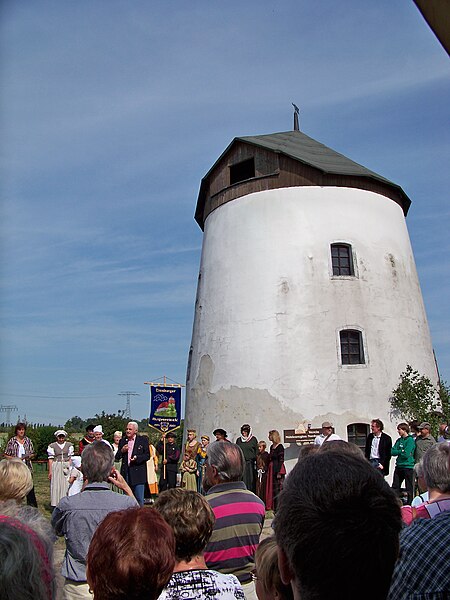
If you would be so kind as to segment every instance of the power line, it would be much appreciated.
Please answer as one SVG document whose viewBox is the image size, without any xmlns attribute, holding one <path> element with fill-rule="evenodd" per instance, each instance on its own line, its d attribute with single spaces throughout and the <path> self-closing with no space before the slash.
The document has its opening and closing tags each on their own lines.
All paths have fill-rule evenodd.
<svg viewBox="0 0 450 600">
<path fill-rule="evenodd" d="M 13 411 L 17 411 L 18 409 L 16 405 L 0 405 L 0 412 L 6 412 L 6 422 L 9 426 L 11 423 L 11 412 Z"/>
<path fill-rule="evenodd" d="M 124 417 L 127 419 L 131 419 L 131 406 L 130 397 L 133 396 L 139 396 L 140 394 L 130 391 L 125 391 L 118 394 L 120 396 L 126 396 L 127 400 L 126 407 L 124 413 Z"/>
</svg>

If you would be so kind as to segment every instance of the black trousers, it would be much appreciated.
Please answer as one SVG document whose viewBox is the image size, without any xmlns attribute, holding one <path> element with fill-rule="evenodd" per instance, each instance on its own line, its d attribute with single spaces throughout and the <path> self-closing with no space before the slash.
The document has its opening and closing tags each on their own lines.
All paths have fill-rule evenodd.
<svg viewBox="0 0 450 600">
<path fill-rule="evenodd" d="M 177 470 L 169 470 L 166 464 L 166 476 L 164 479 L 164 465 L 160 466 L 161 473 L 159 483 L 159 493 L 167 489 L 172 489 L 176 487 L 177 474 Z"/>
<path fill-rule="evenodd" d="M 392 489 L 400 496 L 401 485 L 405 480 L 405 484 L 407 493 L 407 502 L 410 506 L 413 498 L 413 488 L 414 470 L 413 468 L 395 467 L 395 472 L 394 470 Z"/>
</svg>

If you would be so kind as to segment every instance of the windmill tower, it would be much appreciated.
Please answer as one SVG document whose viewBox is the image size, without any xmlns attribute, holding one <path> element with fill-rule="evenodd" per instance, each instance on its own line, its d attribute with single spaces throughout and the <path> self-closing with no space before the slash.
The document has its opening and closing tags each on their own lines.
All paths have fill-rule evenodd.
<svg viewBox="0 0 450 600">
<path fill-rule="evenodd" d="M 297 130 L 275 134 L 235 138 L 201 181 L 195 217 L 204 234 L 192 339 L 187 376 L 186 424 L 206 433 L 221 425 L 235 438 L 242 423 L 250 422 L 257 437 L 267 439 L 268 429 L 295 429 L 300 422 L 319 428 L 322 421 L 330 420 L 343 440 L 360 441 L 368 432 L 371 418 L 382 418 L 387 431 L 395 435 L 395 424 L 390 422 L 389 397 L 407 363 L 437 382 L 430 335 L 405 219 L 411 201 L 399 186 L 316 141 Z M 297 457 L 298 449 L 294 444 L 287 456 Z"/>
</svg>

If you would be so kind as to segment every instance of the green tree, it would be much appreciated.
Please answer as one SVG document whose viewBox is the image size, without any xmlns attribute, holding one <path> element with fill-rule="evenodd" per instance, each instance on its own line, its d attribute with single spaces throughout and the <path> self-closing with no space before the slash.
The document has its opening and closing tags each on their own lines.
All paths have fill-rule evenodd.
<svg viewBox="0 0 450 600">
<path fill-rule="evenodd" d="M 86 422 L 82 418 L 78 416 L 75 416 L 66 421 L 64 428 L 68 433 L 75 432 L 84 432 L 86 426 Z"/>
<path fill-rule="evenodd" d="M 32 441 L 35 453 L 35 460 L 43 460 L 47 459 L 47 449 L 49 444 L 56 441 L 54 434 L 56 428 L 53 426 L 28 425 L 27 428 L 26 434 Z"/>
<path fill-rule="evenodd" d="M 441 407 L 441 403 L 438 391 L 429 378 L 421 374 L 409 365 L 407 365 L 406 370 L 400 374 L 400 382 L 397 387 L 393 390 L 390 400 L 392 410 L 392 414 L 398 418 L 402 418 L 407 421 L 411 421 L 415 419 L 421 422 L 426 421 L 431 424 L 434 431 L 436 433 L 439 422 L 442 417 Z"/>
<path fill-rule="evenodd" d="M 6 448 L 7 443 L 9 438 L 6 432 L 0 432 L 0 459 L 3 458 L 3 454 Z"/>
<path fill-rule="evenodd" d="M 124 434 L 128 420 L 123 416 L 123 412 L 119 410 L 117 415 L 116 413 L 108 414 L 104 411 L 100 414 L 96 414 L 93 419 L 88 419 L 87 422 L 91 422 L 96 425 L 102 425 L 103 431 L 103 437 L 112 443 L 113 437 L 115 431 L 120 431 Z"/>
<path fill-rule="evenodd" d="M 450 419 L 450 387 L 448 383 L 441 378 L 439 382 L 439 398 L 440 404 L 444 419 Z"/>
</svg>

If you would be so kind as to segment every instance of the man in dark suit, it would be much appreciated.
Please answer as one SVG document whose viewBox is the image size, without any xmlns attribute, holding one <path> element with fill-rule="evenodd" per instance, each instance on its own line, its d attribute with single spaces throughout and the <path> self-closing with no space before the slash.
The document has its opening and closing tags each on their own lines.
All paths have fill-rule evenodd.
<svg viewBox="0 0 450 600">
<path fill-rule="evenodd" d="M 392 440 L 391 437 L 383 432 L 384 425 L 380 419 L 374 419 L 371 423 L 371 432 L 367 438 L 365 448 L 365 456 L 374 467 L 374 468 L 378 469 L 383 476 L 387 476 L 389 473 L 389 468 L 391 457 Z"/>
<path fill-rule="evenodd" d="M 138 435 L 138 424 L 135 422 L 128 422 L 126 429 L 125 437 L 120 440 L 115 459 L 118 461 L 122 458 L 121 474 L 124 478 L 131 488 L 136 499 L 141 506 L 144 504 L 144 496 L 145 486 L 147 482 L 147 473 L 146 462 L 150 459 L 149 442 L 147 437 Z"/>
</svg>

